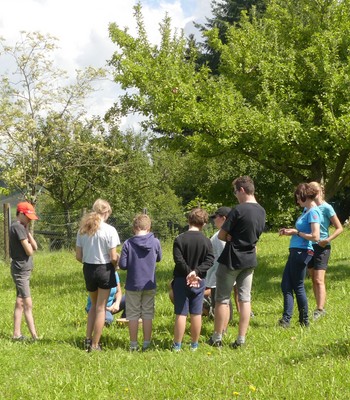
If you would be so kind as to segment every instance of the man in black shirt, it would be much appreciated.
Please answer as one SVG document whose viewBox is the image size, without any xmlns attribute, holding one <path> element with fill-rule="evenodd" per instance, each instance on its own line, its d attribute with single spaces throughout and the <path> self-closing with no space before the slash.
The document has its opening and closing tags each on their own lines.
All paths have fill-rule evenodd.
<svg viewBox="0 0 350 400">
<path fill-rule="evenodd" d="M 232 182 L 233 191 L 239 203 L 229 214 L 218 235 L 219 239 L 226 242 L 224 249 L 218 260 L 219 264 L 216 276 L 217 280 L 216 295 L 215 320 L 214 332 L 208 343 L 213 346 L 222 346 L 222 333 L 224 329 L 224 323 L 234 282 L 236 282 L 238 293 L 238 297 L 240 313 L 238 338 L 230 347 L 236 348 L 245 343 L 245 337 L 249 324 L 251 309 L 251 288 L 254 269 L 257 265 L 256 248 L 256 244 L 265 226 L 265 210 L 257 203 L 254 193 L 255 191 L 254 184 L 251 178 L 247 176 L 243 176 L 236 179 Z"/>
</svg>

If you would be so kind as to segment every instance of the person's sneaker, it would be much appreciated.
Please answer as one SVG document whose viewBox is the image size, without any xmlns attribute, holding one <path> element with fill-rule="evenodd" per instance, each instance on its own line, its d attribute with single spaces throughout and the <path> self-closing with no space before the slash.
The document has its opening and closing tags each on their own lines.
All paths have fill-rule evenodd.
<svg viewBox="0 0 350 400">
<path fill-rule="evenodd" d="M 150 345 L 146 346 L 142 346 L 142 352 L 145 352 L 150 351 L 151 347 Z"/>
<path fill-rule="evenodd" d="M 209 345 L 213 347 L 222 347 L 222 340 L 218 340 L 214 341 L 212 338 L 211 336 L 207 343 Z"/>
<path fill-rule="evenodd" d="M 88 351 L 89 352 L 94 352 L 98 351 L 98 352 L 102 351 L 102 347 L 101 344 L 98 344 L 97 347 L 94 347 L 91 345 Z"/>
<path fill-rule="evenodd" d="M 324 310 L 316 309 L 313 313 L 313 320 L 315 321 L 322 317 L 324 317 L 326 315 L 326 311 L 323 309 Z"/>
<path fill-rule="evenodd" d="M 193 352 L 194 352 L 198 350 L 198 343 L 192 343 L 190 346 L 190 351 Z"/>
<path fill-rule="evenodd" d="M 88 352 L 92 344 L 92 339 L 90 339 L 86 338 L 85 340 L 84 338 L 84 347 L 85 351 L 87 351 Z"/>
<path fill-rule="evenodd" d="M 279 320 L 278 323 L 280 327 L 285 328 L 289 328 L 290 326 L 290 322 L 285 320 L 285 318 L 284 320 L 283 318 Z"/>
<path fill-rule="evenodd" d="M 139 351 L 139 347 L 137 346 L 130 346 L 129 349 L 130 352 L 138 352 Z"/>
<path fill-rule="evenodd" d="M 27 337 L 23 335 L 19 335 L 21 336 L 13 337 L 12 336 L 12 340 L 15 341 L 23 341 L 27 340 Z"/>
<path fill-rule="evenodd" d="M 237 339 L 236 341 L 235 341 L 232 343 L 230 345 L 231 348 L 236 349 L 240 348 L 245 345 L 243 344 L 245 343 L 238 343 Z"/>
<path fill-rule="evenodd" d="M 173 342 L 172 349 L 171 347 L 172 352 L 180 352 L 181 350 L 181 345 L 174 343 Z"/>
<path fill-rule="evenodd" d="M 309 327 L 309 321 L 308 320 L 304 320 L 300 322 L 300 326 L 303 327 L 307 327 L 305 328 Z"/>
</svg>

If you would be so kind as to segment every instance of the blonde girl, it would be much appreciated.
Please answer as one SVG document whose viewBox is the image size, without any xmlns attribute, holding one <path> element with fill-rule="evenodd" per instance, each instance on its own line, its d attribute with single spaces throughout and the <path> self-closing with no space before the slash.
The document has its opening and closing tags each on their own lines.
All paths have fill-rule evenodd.
<svg viewBox="0 0 350 400">
<path fill-rule="evenodd" d="M 86 286 L 91 299 L 91 307 L 88 313 L 88 317 L 85 344 L 85 348 L 88 352 L 102 349 L 100 342 L 105 320 L 105 312 L 107 300 L 109 296 L 110 289 L 116 286 L 115 267 L 117 265 L 119 257 L 116 248 L 120 243 L 119 236 L 115 228 L 105 222 L 113 212 L 108 202 L 98 198 L 93 205 L 93 211 L 87 214 L 82 218 L 76 241 L 76 259 L 83 263 L 83 270 Z"/>
</svg>

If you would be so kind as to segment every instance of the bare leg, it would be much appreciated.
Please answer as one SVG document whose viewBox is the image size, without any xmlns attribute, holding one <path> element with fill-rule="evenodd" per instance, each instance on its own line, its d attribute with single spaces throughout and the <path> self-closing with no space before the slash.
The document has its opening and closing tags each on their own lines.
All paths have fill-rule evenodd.
<svg viewBox="0 0 350 400">
<path fill-rule="evenodd" d="M 16 299 L 14 311 L 14 327 L 13 336 L 14 338 L 22 336 L 21 335 L 21 324 L 23 312 L 23 299 L 19 297 L 16 298 Z"/>
<path fill-rule="evenodd" d="M 229 315 L 229 306 L 228 304 L 220 303 L 216 302 L 215 309 L 215 310 L 214 331 L 219 334 L 223 332 L 227 325 L 227 319 Z"/>
<path fill-rule="evenodd" d="M 239 336 L 245 337 L 248 329 L 250 318 L 251 307 L 251 303 L 249 302 L 239 302 L 240 311 L 239 326 Z"/>
<path fill-rule="evenodd" d="M 92 347 L 97 347 L 100 341 L 105 321 L 105 316 L 107 300 L 109 296 L 110 290 L 111 289 L 100 289 L 99 287 L 98 291 L 96 307 L 96 313 L 95 322 L 93 330 Z"/>
<path fill-rule="evenodd" d="M 98 290 L 94 292 L 89 292 L 89 294 L 91 301 L 91 305 L 90 309 L 88 313 L 87 325 L 86 334 L 86 338 L 91 339 L 92 337 L 95 322 L 96 314 L 96 306 Z"/>
<path fill-rule="evenodd" d="M 138 320 L 129 320 L 128 324 L 129 326 L 129 331 L 130 341 L 133 342 L 137 342 L 138 336 Z"/>
<path fill-rule="evenodd" d="M 233 290 L 234 288 L 234 299 L 236 307 L 237 313 L 240 313 L 240 307 L 238 298 L 238 294 L 237 285 L 234 285 Z"/>
<path fill-rule="evenodd" d="M 192 343 L 196 343 L 198 342 L 201 330 L 202 322 L 202 316 L 199 314 L 192 314 L 190 315 L 191 325 L 191 341 Z"/>
<path fill-rule="evenodd" d="M 184 315 L 176 315 L 174 330 L 174 342 L 179 343 L 181 343 L 185 332 L 186 325 L 186 321 L 187 317 Z"/>
<path fill-rule="evenodd" d="M 324 270 L 313 270 L 312 276 L 313 288 L 315 296 L 316 301 L 317 309 L 322 310 L 324 309 L 326 298 L 325 276 L 326 271 Z"/>
<path fill-rule="evenodd" d="M 151 340 L 152 328 L 152 323 L 153 323 L 152 319 L 150 320 L 142 319 L 143 329 L 143 340 L 145 341 L 149 341 Z"/>
<path fill-rule="evenodd" d="M 33 339 L 37 339 L 37 335 L 32 312 L 32 298 L 30 297 L 25 297 L 27 298 L 23 298 L 23 309 L 27 325 Z"/>
</svg>

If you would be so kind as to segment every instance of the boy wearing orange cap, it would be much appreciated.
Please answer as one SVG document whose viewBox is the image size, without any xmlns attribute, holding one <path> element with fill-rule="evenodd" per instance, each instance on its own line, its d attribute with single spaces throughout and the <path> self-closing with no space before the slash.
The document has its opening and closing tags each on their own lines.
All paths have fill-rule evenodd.
<svg viewBox="0 0 350 400">
<path fill-rule="evenodd" d="M 14 323 L 13 340 L 24 340 L 25 338 L 21 332 L 21 325 L 23 313 L 24 313 L 28 328 L 33 339 L 36 340 L 37 336 L 32 311 L 32 301 L 29 284 L 31 272 L 33 268 L 33 260 L 32 256 L 38 245 L 29 231 L 29 221 L 38 219 L 33 206 L 27 202 L 20 202 L 17 206 L 17 220 L 11 225 L 9 238 L 11 262 L 11 274 L 16 286 L 16 300 L 14 312 Z"/>
</svg>

